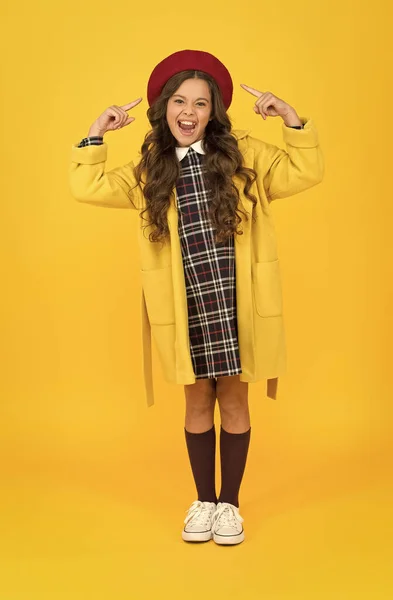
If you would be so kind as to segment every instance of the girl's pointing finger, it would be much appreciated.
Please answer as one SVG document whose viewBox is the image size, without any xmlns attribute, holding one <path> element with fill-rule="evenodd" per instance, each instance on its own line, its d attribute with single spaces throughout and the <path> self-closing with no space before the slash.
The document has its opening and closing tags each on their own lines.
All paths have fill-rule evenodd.
<svg viewBox="0 0 393 600">
<path fill-rule="evenodd" d="M 244 84 L 240 84 L 243 89 L 244 89 L 250 93 L 258 97 L 262 96 L 263 94 L 263 93 L 251 87 L 247 86 Z"/>
<path fill-rule="evenodd" d="M 142 101 L 142 97 L 140 97 L 140 98 L 125 105 L 121 106 L 122 109 L 127 111 L 128 110 L 129 110 L 138 104 Z"/>
</svg>

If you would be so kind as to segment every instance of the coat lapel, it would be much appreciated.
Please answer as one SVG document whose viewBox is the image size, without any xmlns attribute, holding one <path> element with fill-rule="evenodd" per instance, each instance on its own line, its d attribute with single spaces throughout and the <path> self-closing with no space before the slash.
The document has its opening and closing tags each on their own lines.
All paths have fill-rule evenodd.
<svg viewBox="0 0 393 600">
<path fill-rule="evenodd" d="M 195 376 L 192 364 L 189 338 L 188 315 L 187 297 L 180 238 L 178 232 L 178 214 L 176 200 L 176 189 L 174 188 L 171 195 L 169 207 L 167 213 L 168 226 L 170 231 L 173 287 L 176 292 L 174 296 L 176 331 L 175 354 L 176 352 L 176 373 L 184 380 L 187 385 L 195 382 Z"/>
</svg>

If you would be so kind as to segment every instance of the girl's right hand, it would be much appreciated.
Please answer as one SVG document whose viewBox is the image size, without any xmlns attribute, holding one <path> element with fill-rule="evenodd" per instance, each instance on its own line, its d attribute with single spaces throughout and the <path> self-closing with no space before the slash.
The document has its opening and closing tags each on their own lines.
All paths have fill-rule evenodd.
<svg viewBox="0 0 393 600">
<path fill-rule="evenodd" d="M 142 97 L 123 106 L 113 105 L 107 108 L 96 120 L 91 126 L 89 133 L 91 135 L 99 135 L 103 136 L 107 131 L 121 129 L 135 120 L 135 118 L 129 116 L 126 111 L 127 111 L 134 107 L 142 101 Z"/>
</svg>

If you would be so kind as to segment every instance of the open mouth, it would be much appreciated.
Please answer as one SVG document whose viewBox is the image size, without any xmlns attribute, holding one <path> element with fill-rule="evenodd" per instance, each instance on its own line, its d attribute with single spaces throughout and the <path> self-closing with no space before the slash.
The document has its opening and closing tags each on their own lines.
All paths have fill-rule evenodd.
<svg viewBox="0 0 393 600">
<path fill-rule="evenodd" d="M 190 121 L 177 121 L 177 123 L 178 127 L 183 135 L 190 136 L 195 132 L 196 128 L 196 123 L 194 123 Z"/>
</svg>

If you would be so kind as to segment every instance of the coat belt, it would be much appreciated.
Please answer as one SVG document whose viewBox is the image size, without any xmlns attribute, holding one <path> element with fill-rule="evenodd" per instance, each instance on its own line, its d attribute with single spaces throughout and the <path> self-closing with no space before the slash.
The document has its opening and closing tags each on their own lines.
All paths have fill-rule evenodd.
<svg viewBox="0 0 393 600">
<path fill-rule="evenodd" d="M 143 355 L 143 368 L 144 376 L 145 396 L 148 408 L 154 404 L 154 395 L 152 371 L 152 354 L 151 331 L 150 321 L 149 321 L 146 304 L 144 292 L 142 287 L 141 305 L 142 303 L 142 333 Z"/>
</svg>

